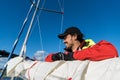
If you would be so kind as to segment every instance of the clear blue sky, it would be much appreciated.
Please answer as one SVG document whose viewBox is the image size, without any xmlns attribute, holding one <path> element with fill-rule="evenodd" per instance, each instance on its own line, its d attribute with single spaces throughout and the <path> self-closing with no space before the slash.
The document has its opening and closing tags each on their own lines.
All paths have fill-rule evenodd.
<svg viewBox="0 0 120 80">
<path fill-rule="evenodd" d="M 99 42 L 101 40 L 106 40 L 112 43 L 117 49 L 120 55 L 120 52 L 120 5 L 120 0 L 64 0 L 64 13 L 63 26 L 63 31 L 68 27 L 72 26 L 76 26 L 80 28 L 80 30 L 84 33 L 85 37 L 85 39 L 90 38 L 94 40 L 95 42 Z M 14 41 L 15 41 L 20 30 L 23 22 L 31 4 L 30 5 L 30 0 L 0 0 L 0 50 L 4 49 L 5 50 L 11 52 Z M 60 32 L 62 15 L 60 14 L 53 13 L 44 11 L 42 11 L 39 18 L 41 30 L 42 40 L 43 45 L 43 50 L 45 50 L 47 54 L 48 53 L 57 52 L 59 49 L 59 41 L 60 41 L 57 37 L 57 36 Z M 41 46 L 38 28 L 38 24 L 36 22 L 36 26 L 34 23 L 33 27 L 32 32 L 28 40 L 27 51 L 26 55 L 32 57 L 36 51 L 40 50 L 42 49 Z M 58 0 L 46 0 L 44 7 L 45 8 L 60 11 L 60 6 L 59 8 Z M 21 37 L 17 47 L 15 51 L 15 53 L 19 54 L 20 51 L 22 46 L 26 31 L 29 25 L 30 19 L 29 19 L 24 32 Z M 62 48 L 64 48 L 63 44 L 61 43 L 61 51 L 63 51 Z M 43 2 L 43 0 L 40 1 Z M 62 1 L 63 1 L 63 0 L 59 0 Z"/>
</svg>

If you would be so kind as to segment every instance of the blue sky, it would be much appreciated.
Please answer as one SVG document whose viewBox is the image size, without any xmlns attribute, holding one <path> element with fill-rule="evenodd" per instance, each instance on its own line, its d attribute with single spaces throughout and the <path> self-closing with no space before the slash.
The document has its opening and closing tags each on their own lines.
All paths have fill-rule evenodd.
<svg viewBox="0 0 120 80">
<path fill-rule="evenodd" d="M 63 0 L 60 0 L 62 2 L 64 10 L 63 20 L 63 24 L 62 28 L 63 31 L 67 28 L 71 26 L 75 26 L 79 27 L 82 32 L 83 32 L 85 36 L 84 38 L 86 39 L 90 38 L 94 40 L 95 42 L 99 42 L 101 40 L 106 40 L 112 43 L 117 49 L 120 55 L 120 36 L 119 38 L 120 33 L 119 28 L 120 30 L 120 1 L 118 0 L 64 0 L 64 4 L 63 4 Z M 0 50 L 4 49 L 5 50 L 11 52 L 13 44 L 17 37 L 30 6 L 31 5 L 30 0 L 1 0 L 0 3 Z M 46 51 L 46 54 L 59 51 L 59 44 L 60 40 L 57 37 L 57 36 L 61 31 L 61 23 L 62 15 L 60 14 L 43 11 L 40 14 L 40 10 L 37 15 L 40 15 L 39 18 L 39 24 L 41 29 L 41 33 L 42 39 L 43 50 Z M 32 31 L 28 40 L 27 49 L 26 55 L 32 57 L 36 51 L 41 51 L 42 49 L 40 40 L 41 40 L 39 33 L 38 22 L 34 21 L 37 22 L 33 24 L 33 26 Z M 58 3 L 59 0 L 51 0 L 46 0 L 44 7 L 44 8 L 60 11 L 61 9 Z M 15 53 L 19 54 L 26 34 L 27 28 L 28 28 L 31 17 L 29 17 L 28 24 L 27 22 L 26 27 L 21 37 L 17 47 L 16 48 Z M 60 51 L 63 51 L 64 46 L 62 42 L 61 45 Z M 43 1 L 44 0 L 41 0 L 40 7 L 41 7 Z M 32 15 L 33 14 L 29 15 L 32 16 Z"/>
</svg>

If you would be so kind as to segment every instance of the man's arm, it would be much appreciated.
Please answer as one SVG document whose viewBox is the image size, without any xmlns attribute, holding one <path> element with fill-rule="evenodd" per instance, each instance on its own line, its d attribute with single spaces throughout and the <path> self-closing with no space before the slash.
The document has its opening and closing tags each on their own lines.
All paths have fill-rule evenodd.
<svg viewBox="0 0 120 80">
<path fill-rule="evenodd" d="M 106 59 L 111 58 L 118 57 L 118 53 L 115 47 L 110 43 L 104 40 L 101 41 L 95 45 L 89 48 L 81 50 L 82 51 L 75 51 L 73 55 L 73 58 L 77 60 L 90 60 L 97 61 Z"/>
</svg>

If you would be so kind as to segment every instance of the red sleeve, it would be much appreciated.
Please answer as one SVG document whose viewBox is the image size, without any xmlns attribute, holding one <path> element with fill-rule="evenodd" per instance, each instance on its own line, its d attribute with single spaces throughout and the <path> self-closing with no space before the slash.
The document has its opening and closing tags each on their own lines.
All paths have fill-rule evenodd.
<svg viewBox="0 0 120 80">
<path fill-rule="evenodd" d="M 49 54 L 45 59 L 46 62 L 53 62 L 52 57 L 53 54 Z"/>
<path fill-rule="evenodd" d="M 115 47 L 110 43 L 104 40 L 101 41 L 95 45 L 89 48 L 81 50 L 82 51 L 75 51 L 73 57 L 75 58 L 73 59 L 80 60 L 86 60 L 86 59 L 95 61 L 102 60 L 110 58 L 118 57 L 118 53 Z"/>
</svg>

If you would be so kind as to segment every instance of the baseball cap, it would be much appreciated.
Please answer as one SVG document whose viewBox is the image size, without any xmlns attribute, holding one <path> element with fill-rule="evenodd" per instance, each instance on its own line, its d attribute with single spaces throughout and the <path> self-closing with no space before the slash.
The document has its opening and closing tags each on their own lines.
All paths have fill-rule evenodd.
<svg viewBox="0 0 120 80">
<path fill-rule="evenodd" d="M 83 35 L 80 30 L 81 29 L 79 29 L 76 27 L 70 27 L 66 29 L 64 33 L 58 35 L 58 38 L 63 39 L 65 39 L 63 38 L 69 34 L 76 34 L 81 36 L 82 39 Z"/>
</svg>

